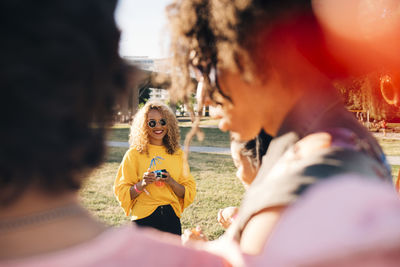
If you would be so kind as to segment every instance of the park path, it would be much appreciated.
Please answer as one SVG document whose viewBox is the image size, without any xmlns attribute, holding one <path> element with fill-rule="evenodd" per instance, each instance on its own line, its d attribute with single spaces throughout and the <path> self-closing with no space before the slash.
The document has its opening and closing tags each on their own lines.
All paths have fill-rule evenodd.
<svg viewBox="0 0 400 267">
<path fill-rule="evenodd" d="M 382 135 L 384 134 L 380 132 L 378 133 L 372 133 L 376 138 L 385 139 L 391 139 L 400 140 L 400 134 L 398 133 L 392 133 L 390 132 L 386 134 L 386 136 Z M 386 156 L 388 162 L 392 165 L 400 165 L 400 156 Z"/>
<path fill-rule="evenodd" d="M 203 147 L 195 146 L 190 146 L 190 152 L 207 153 L 215 154 L 230 155 L 230 148 L 211 147 L 207 147 L 201 146 Z M 113 147 L 123 147 L 128 148 L 129 146 L 128 142 L 107 141 L 107 145 Z M 390 165 L 400 165 L 400 156 L 387 156 L 387 159 Z M 387 137 L 387 138 L 391 139 L 395 139 L 396 138 Z M 181 149 L 184 149 L 183 145 Z M 395 137 L 397 138 L 400 139 L 399 137 Z"/>
<path fill-rule="evenodd" d="M 398 133 L 394 133 L 390 132 L 385 135 L 387 136 L 384 136 L 382 132 L 378 132 L 380 133 L 372 133 L 374 137 L 382 139 L 391 139 L 400 140 L 400 134 Z"/>
<path fill-rule="evenodd" d="M 216 154 L 230 155 L 230 148 L 213 147 L 197 146 L 190 146 L 189 152 L 209 153 Z M 107 145 L 113 147 L 124 147 L 128 148 L 129 146 L 128 142 L 108 141 L 107 140 Z M 184 150 L 184 146 L 182 146 L 183 151 Z"/>
</svg>

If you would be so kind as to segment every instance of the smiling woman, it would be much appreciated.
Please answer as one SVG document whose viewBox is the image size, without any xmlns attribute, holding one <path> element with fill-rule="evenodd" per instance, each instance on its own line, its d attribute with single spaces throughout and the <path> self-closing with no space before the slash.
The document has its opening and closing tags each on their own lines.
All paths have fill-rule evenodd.
<svg viewBox="0 0 400 267">
<path fill-rule="evenodd" d="M 157 110 L 154 109 L 149 111 L 148 116 L 148 127 L 149 127 L 148 131 L 150 144 L 157 145 L 162 145 L 163 143 L 163 138 L 165 137 L 167 128 L 166 123 L 166 119 L 162 118 L 162 114 Z"/>
<path fill-rule="evenodd" d="M 130 141 L 131 148 L 126 153 L 119 168 L 114 187 L 115 194 L 127 216 L 131 215 L 133 220 L 137 225 L 153 227 L 159 230 L 181 235 L 181 228 L 180 217 L 183 210 L 194 201 L 195 193 L 195 183 L 188 169 L 188 165 L 184 160 L 179 144 L 180 137 L 178 123 L 171 109 L 166 105 L 160 102 L 153 101 L 146 104 L 136 115 L 131 128 Z"/>
</svg>

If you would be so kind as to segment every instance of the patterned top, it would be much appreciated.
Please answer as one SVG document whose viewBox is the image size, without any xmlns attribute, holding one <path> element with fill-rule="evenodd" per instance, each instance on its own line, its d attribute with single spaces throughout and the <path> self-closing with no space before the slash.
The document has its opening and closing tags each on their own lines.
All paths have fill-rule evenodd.
<svg viewBox="0 0 400 267">
<path fill-rule="evenodd" d="M 239 212 L 238 221 L 233 230 L 236 239 L 240 240 L 242 230 L 252 216 L 266 208 L 281 206 L 286 206 L 296 201 L 307 188 L 321 180 L 337 175 L 349 173 L 354 173 L 369 177 L 391 181 L 391 171 L 384 154 L 374 137 L 356 120 L 352 114 L 345 109 L 339 98 L 333 90 L 319 90 L 309 92 L 294 106 L 285 119 L 277 135 L 272 141 L 266 154 L 263 158 L 262 165 L 254 181 L 246 193 Z"/>
</svg>

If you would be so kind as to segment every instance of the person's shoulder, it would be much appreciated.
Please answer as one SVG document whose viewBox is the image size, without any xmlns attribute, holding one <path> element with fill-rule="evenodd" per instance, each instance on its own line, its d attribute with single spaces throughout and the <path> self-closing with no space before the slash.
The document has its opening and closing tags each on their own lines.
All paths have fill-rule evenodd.
<svg viewBox="0 0 400 267">
<path fill-rule="evenodd" d="M 125 153 L 124 158 L 129 159 L 131 159 L 139 157 L 141 155 L 143 155 L 143 153 L 140 153 L 136 148 L 132 147 L 130 147 Z"/>
<path fill-rule="evenodd" d="M 298 141 L 285 152 L 273 169 L 273 175 L 282 179 L 282 176 L 305 178 L 322 179 L 340 173 L 354 172 L 368 176 L 378 177 L 386 180 L 389 173 L 383 159 L 373 151 L 373 145 L 367 140 L 360 138 L 352 131 L 348 129 L 338 128 L 309 134 Z"/>
<path fill-rule="evenodd" d="M 138 154 L 138 152 L 135 148 L 131 147 L 125 152 L 125 156 L 131 156 L 137 154 Z"/>
<path fill-rule="evenodd" d="M 361 149 L 360 140 L 354 132 L 348 129 L 344 128 L 337 128 L 333 129 L 329 129 L 329 130 L 312 133 L 304 137 L 294 144 L 294 148 L 295 152 L 299 154 L 304 156 L 317 153 L 320 151 L 328 149 L 338 149 L 359 150 Z"/>
<path fill-rule="evenodd" d="M 180 148 L 177 148 L 173 155 L 180 157 L 183 157 L 184 155 L 184 150 L 183 152 L 182 148 L 178 147 Z"/>
</svg>

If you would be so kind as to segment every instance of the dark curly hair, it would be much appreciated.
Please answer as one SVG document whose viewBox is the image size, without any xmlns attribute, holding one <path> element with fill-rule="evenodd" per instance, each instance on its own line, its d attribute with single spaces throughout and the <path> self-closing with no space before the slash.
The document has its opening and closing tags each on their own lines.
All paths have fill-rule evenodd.
<svg viewBox="0 0 400 267">
<path fill-rule="evenodd" d="M 282 19 L 289 17 L 295 13 L 303 13 L 312 14 L 312 4 L 310 0 L 188 0 L 177 0 L 167 7 L 172 37 L 171 42 L 171 49 L 173 54 L 171 87 L 174 97 L 186 99 L 193 93 L 195 87 L 190 78 L 193 69 L 197 70 L 203 74 L 205 90 L 202 97 L 208 96 L 215 101 L 214 93 L 218 93 L 229 100 L 218 87 L 217 79 L 210 79 L 210 75 L 216 67 L 217 63 L 219 67 L 242 73 L 244 79 L 251 80 L 260 63 L 265 66 L 266 62 L 251 54 L 263 39 L 257 37 L 258 30 L 263 29 L 270 24 L 277 18 Z"/>
<path fill-rule="evenodd" d="M 259 134 L 255 138 L 248 141 L 238 141 L 231 137 L 231 142 L 235 142 L 240 148 L 240 154 L 245 157 L 249 159 L 249 162 L 253 165 L 255 169 L 259 169 L 262 163 L 262 159 L 263 157 L 266 153 L 271 142 L 273 138 L 263 130 L 261 130 Z"/>
<path fill-rule="evenodd" d="M 206 98 L 210 99 L 216 104 L 220 104 L 222 98 L 232 102 L 231 98 L 222 91 L 218 85 L 217 67 L 241 73 L 243 79 L 249 82 L 255 77 L 262 79 L 268 78 L 268 61 L 266 53 L 257 53 L 267 40 L 260 37 L 260 32 L 269 30 L 275 21 L 307 14 L 309 16 L 302 22 L 312 25 L 316 25 L 311 0 L 180 0 L 176 0 L 167 7 L 171 34 L 171 51 L 173 56 L 171 71 L 171 96 L 182 100 L 190 107 L 189 101 L 195 90 L 196 85 L 191 78 L 194 74 L 202 78 L 202 90 L 197 92 L 198 108 L 197 116 L 191 111 L 193 126 L 191 131 L 186 135 L 185 148 L 189 146 L 191 138 L 197 133 L 198 137 L 202 138 L 201 132 L 199 128 L 200 114 Z M 320 43 L 321 34 L 310 34 L 302 37 L 302 45 L 304 49 L 312 50 L 314 54 L 312 61 L 320 61 L 322 51 L 317 51 L 315 44 Z"/>
<path fill-rule="evenodd" d="M 2 27 L 2 40 L 0 44 L 0 86 L 2 94 L 0 101 L 0 112 L 2 127 L 0 134 L 0 205 L 6 205 L 15 200 L 28 188 L 34 187 L 49 194 L 57 194 L 64 191 L 75 190 L 80 187 L 82 174 L 102 161 L 105 149 L 104 142 L 105 129 L 110 121 L 116 99 L 125 91 L 126 68 L 118 53 L 118 47 L 120 34 L 115 24 L 114 15 L 116 0 L 71 0 L 65 1 L 43 0 L 5 0 L 0 2 L 0 19 Z"/>
</svg>

